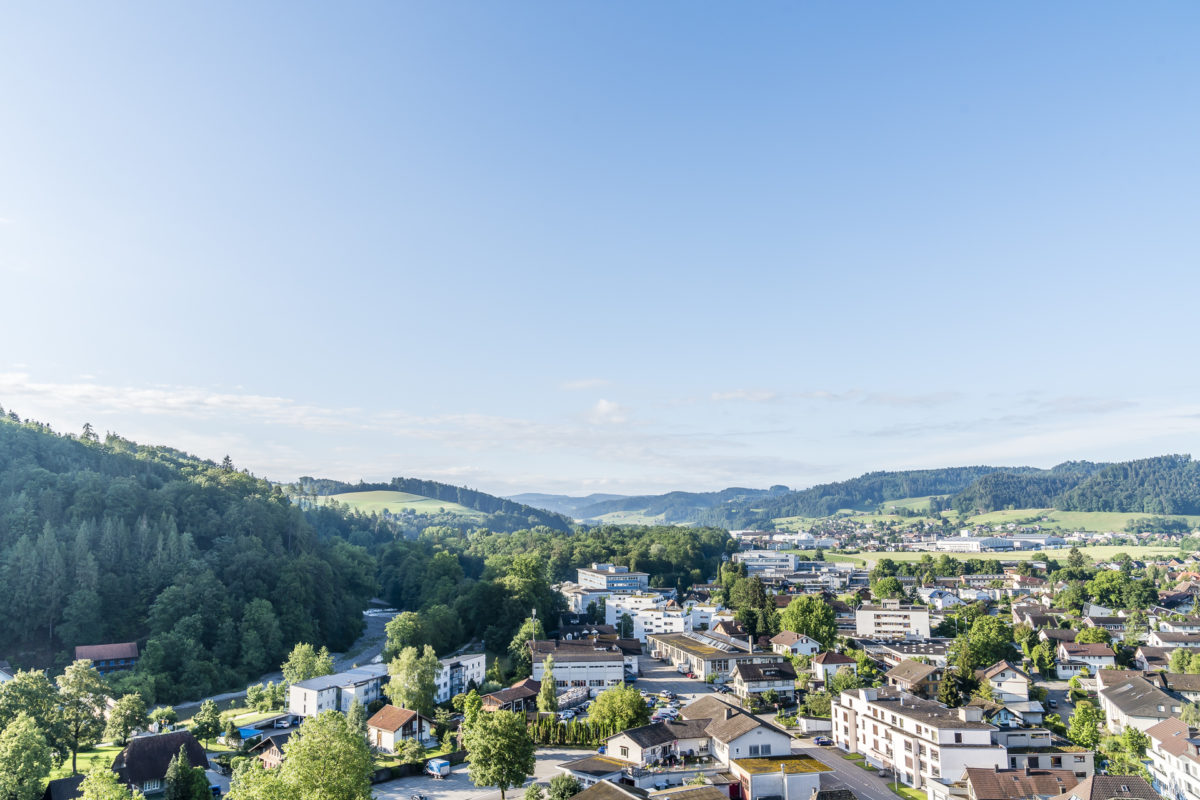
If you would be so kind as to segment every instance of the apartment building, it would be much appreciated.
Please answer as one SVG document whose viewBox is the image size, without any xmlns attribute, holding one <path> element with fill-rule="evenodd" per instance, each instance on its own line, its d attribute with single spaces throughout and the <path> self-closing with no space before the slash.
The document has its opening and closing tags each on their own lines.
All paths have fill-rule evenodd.
<svg viewBox="0 0 1200 800">
<path fill-rule="evenodd" d="M 779 654 L 752 649 L 748 641 L 727 636 L 714 632 L 693 632 L 648 635 L 647 640 L 653 654 L 669 661 L 682 671 L 689 671 L 702 678 L 710 674 L 715 674 L 720 678 L 730 678 L 736 665 L 740 663 L 762 664 L 781 663 L 785 658 Z"/>
<path fill-rule="evenodd" d="M 928 639 L 931 634 L 929 608 L 924 606 L 905 605 L 895 600 L 884 600 L 881 605 L 861 606 L 856 610 L 856 636 L 868 638 L 917 638 Z"/>
<path fill-rule="evenodd" d="M 1160 795 L 1177 800 L 1200 800 L 1200 744 L 1200 731 L 1175 718 L 1169 718 L 1149 727 L 1145 732 L 1150 741 L 1146 754 L 1150 761 L 1149 770 L 1153 787 Z"/>
<path fill-rule="evenodd" d="M 312 716 L 328 710 L 337 710 L 347 714 L 354 699 L 364 707 L 377 700 L 383 699 L 383 687 L 389 680 L 387 664 L 370 664 L 362 667 L 335 674 L 315 678 L 290 685 L 288 689 L 288 712 L 301 716 Z"/>
<path fill-rule="evenodd" d="M 632 593 L 643 592 L 648 589 L 649 573 L 631 571 L 628 567 L 605 563 L 593 563 L 590 568 L 577 568 L 577 584 L 584 589 L 593 589 L 611 592 L 628 592 Z"/>
<path fill-rule="evenodd" d="M 1127 727 L 1134 727 L 1144 732 L 1156 724 L 1181 713 L 1184 702 L 1168 694 L 1133 672 L 1119 671 L 1106 671 L 1099 677 L 1099 691 L 1100 709 L 1104 712 L 1108 728 L 1114 734 L 1119 734 Z"/>
<path fill-rule="evenodd" d="M 447 702 L 456 695 L 467 692 L 473 680 L 476 687 L 484 683 L 486 671 L 486 655 L 482 653 L 474 653 L 440 659 L 441 669 L 437 676 L 435 702 L 440 703 Z"/>
<path fill-rule="evenodd" d="M 928 782 L 948 783 L 962 776 L 965 768 L 1003 768 L 1008 765 L 1005 747 L 993 743 L 991 734 L 999 728 L 982 721 L 982 709 L 970 706 L 955 709 L 890 688 L 848 690 L 840 694 L 833 708 L 833 738 L 837 746 L 850 753 L 861 753 L 872 766 L 893 770 L 900 781 L 915 788 L 921 788 Z"/>
<path fill-rule="evenodd" d="M 798 558 L 797 554 L 768 550 L 749 550 L 736 553 L 732 556 L 733 563 L 744 563 L 748 575 L 787 575 L 797 571 Z"/>
</svg>

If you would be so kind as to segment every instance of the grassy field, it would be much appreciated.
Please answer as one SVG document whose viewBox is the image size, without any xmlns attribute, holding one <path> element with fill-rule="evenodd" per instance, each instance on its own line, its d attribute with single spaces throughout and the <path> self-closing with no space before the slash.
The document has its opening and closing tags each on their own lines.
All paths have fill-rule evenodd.
<svg viewBox="0 0 1200 800">
<path fill-rule="evenodd" d="M 1147 518 L 1153 515 L 1121 512 L 1076 512 L 1051 509 L 1017 509 L 998 511 L 962 518 L 954 511 L 944 512 L 940 515 L 959 525 L 1003 525 L 1009 523 L 1036 523 L 1040 528 L 1067 532 L 1082 531 L 1105 532 L 1122 532 L 1131 520 Z M 863 513 L 845 509 L 839 511 L 837 515 L 849 515 L 859 523 L 896 522 L 903 524 L 918 522 L 922 517 L 904 517 L 894 514 Z M 778 530 L 792 531 L 807 529 L 820 518 L 806 517 L 786 517 L 773 520 Z M 888 501 L 884 505 L 927 511 L 932 496 Z M 1200 515 L 1173 515 L 1168 518 L 1186 521 L 1192 528 L 1200 527 Z"/>
<path fill-rule="evenodd" d="M 664 523 L 664 515 L 648 516 L 638 511 L 617 511 L 594 518 L 588 518 L 592 521 L 620 525 L 659 525 Z"/>
<path fill-rule="evenodd" d="M 1081 552 L 1096 561 L 1104 561 L 1120 553 L 1125 553 L 1136 559 L 1176 556 L 1179 552 L 1178 548 L 1145 546 L 1127 546 L 1105 545 L 1078 548 Z M 896 562 L 918 561 L 927 553 L 906 551 L 902 552 L 885 551 L 861 553 L 850 555 L 830 553 L 826 550 L 824 557 L 826 561 L 850 562 L 873 567 L 880 559 L 889 558 Z M 1039 560 L 1043 558 L 1065 559 L 1068 549 L 1043 551 L 991 552 L 958 554 L 950 553 L 952 557 L 963 559 L 977 558 L 988 560 Z M 816 552 L 811 550 L 789 551 L 811 556 Z M 937 559 L 942 553 L 934 552 L 928 554 Z"/>
<path fill-rule="evenodd" d="M 123 748 L 114 745 L 97 747 L 89 751 L 79 753 L 77 757 L 77 768 L 80 774 L 84 774 L 94 767 L 101 766 L 106 768 L 111 766 L 115 757 Z M 71 773 L 71 762 L 69 758 L 64 761 L 63 765 L 51 772 L 49 778 L 54 779 L 70 777 Z"/>
<path fill-rule="evenodd" d="M 368 514 L 388 511 L 395 514 L 408 511 L 424 514 L 435 514 L 442 511 L 449 513 L 481 520 L 485 515 L 480 512 L 455 503 L 438 500 L 404 492 L 383 490 L 331 494 L 322 498 L 323 503 L 332 500 L 358 511 Z"/>
</svg>

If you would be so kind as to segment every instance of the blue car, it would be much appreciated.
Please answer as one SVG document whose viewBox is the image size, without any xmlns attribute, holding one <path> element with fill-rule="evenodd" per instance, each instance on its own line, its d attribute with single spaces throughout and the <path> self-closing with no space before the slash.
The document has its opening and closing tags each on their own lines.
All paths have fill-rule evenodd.
<svg viewBox="0 0 1200 800">
<path fill-rule="evenodd" d="M 828 737 L 823 736 L 819 736 L 814 738 L 814 743 L 819 746 L 831 746 L 835 743 Z"/>
</svg>

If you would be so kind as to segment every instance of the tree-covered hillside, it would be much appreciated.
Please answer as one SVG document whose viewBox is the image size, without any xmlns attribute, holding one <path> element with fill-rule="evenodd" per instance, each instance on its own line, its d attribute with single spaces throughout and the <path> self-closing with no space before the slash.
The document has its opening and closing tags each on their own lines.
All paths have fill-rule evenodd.
<svg viewBox="0 0 1200 800">
<path fill-rule="evenodd" d="M 1152 458 L 1106 465 L 1057 499 L 1054 505 L 1061 510 L 1080 511 L 1118 511 L 1154 514 L 1200 514 L 1200 465 L 1188 455 L 1167 455 Z"/>
<path fill-rule="evenodd" d="M 705 512 L 718 509 L 718 519 L 727 519 L 759 506 L 769 498 L 784 494 L 789 491 L 787 486 L 776 486 L 766 490 L 733 487 L 718 492 L 700 493 L 677 491 L 661 495 L 626 497 L 598 502 L 579 509 L 578 516 L 584 519 L 593 519 L 617 512 L 635 512 L 648 517 L 662 516 L 665 523 L 695 523 L 706 517 Z"/>
<path fill-rule="evenodd" d="M 382 490 L 398 491 L 460 505 L 486 514 L 482 524 L 490 530 L 510 531 L 541 526 L 563 531 L 571 530 L 572 520 L 560 514 L 526 505 L 479 491 L 428 480 L 397 477 L 386 483 L 365 483 L 351 484 L 333 480 L 313 478 L 305 476 L 284 488 L 294 497 L 314 499 L 318 497 L 336 494 Z"/>
<path fill-rule="evenodd" d="M 12 413 L 0 417 L 0 593 L 0 656 L 22 666 L 59 666 L 72 658 L 75 645 L 138 640 L 144 655 L 133 678 L 146 693 L 162 703 L 202 695 L 274 669 L 294 642 L 307 641 L 345 650 L 362 630 L 362 611 L 376 590 L 375 562 L 365 550 L 339 539 L 319 537 L 302 512 L 266 480 L 168 448 L 141 446 L 111 433 L 102 440 L 88 428 L 79 437 L 58 435 L 39 423 L 22 422 Z"/>
</svg>

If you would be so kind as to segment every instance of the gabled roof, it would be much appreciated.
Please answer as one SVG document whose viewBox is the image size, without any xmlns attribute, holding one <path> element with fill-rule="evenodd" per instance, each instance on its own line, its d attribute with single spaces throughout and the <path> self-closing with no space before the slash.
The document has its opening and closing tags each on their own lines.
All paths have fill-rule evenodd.
<svg viewBox="0 0 1200 800">
<path fill-rule="evenodd" d="M 428 720 L 414 710 L 401 708 L 388 704 L 383 707 L 366 722 L 368 726 L 393 733 L 414 720 L 419 718 Z"/>
<path fill-rule="evenodd" d="M 1193 738 L 1194 730 L 1177 718 L 1172 717 L 1159 722 L 1146 729 L 1145 734 L 1152 740 L 1158 743 L 1157 748 L 1175 756 L 1185 755 L 1190 749 L 1188 739 Z"/>
<path fill-rule="evenodd" d="M 1101 643 L 1088 643 L 1062 642 L 1059 646 L 1068 658 L 1089 657 L 1100 657 L 1105 656 L 1116 658 L 1112 646 Z"/>
<path fill-rule="evenodd" d="M 1010 800 L 1060 794 L 1076 786 L 1079 781 L 1070 769 L 1017 769 L 971 768 L 965 769 L 965 779 L 970 784 L 972 795 L 978 800 Z"/>
<path fill-rule="evenodd" d="M 854 658 L 830 651 L 817 654 L 813 659 L 813 663 L 824 665 L 825 664 L 848 664 L 857 663 Z"/>
<path fill-rule="evenodd" d="M 940 669 L 935 665 L 922 663 L 912 660 L 904 659 L 886 673 L 887 679 L 911 683 L 919 683 Z"/>
<path fill-rule="evenodd" d="M 56 779 L 50 781 L 43 795 L 43 800 L 72 800 L 81 796 L 81 784 L 87 775 L 81 774 L 72 777 Z"/>
<path fill-rule="evenodd" d="M 641 800 L 640 796 L 636 795 L 624 788 L 606 780 L 601 780 L 573 796 L 581 800 Z"/>
<path fill-rule="evenodd" d="M 171 760 L 183 747 L 190 766 L 208 768 L 209 764 L 204 749 L 188 730 L 135 738 L 115 757 L 112 767 L 126 783 L 141 785 L 150 780 L 164 778 Z"/>
<path fill-rule="evenodd" d="M 1129 716 L 1165 719 L 1173 715 L 1182 703 L 1154 686 L 1144 679 L 1131 673 L 1111 686 L 1102 690 L 1102 696 L 1121 712 Z"/>
<path fill-rule="evenodd" d="M 1128 798 L 1135 800 L 1160 800 L 1158 793 L 1141 776 L 1125 776 L 1095 775 L 1082 781 L 1070 791 L 1052 798 L 1052 800 L 1124 800 Z"/>
<path fill-rule="evenodd" d="M 661 745 L 681 739 L 704 738 L 710 719 L 684 719 L 679 721 L 654 723 L 627 730 L 617 734 L 613 738 L 626 736 L 640 748 L 645 748 Z"/>
<path fill-rule="evenodd" d="M 76 646 L 75 651 L 75 660 L 81 660 L 102 661 L 118 659 L 138 659 L 138 650 L 136 642 L 126 642 L 124 643 L 101 644 L 86 646 Z"/>
<path fill-rule="evenodd" d="M 816 642 L 808 636 L 790 631 L 782 631 L 769 640 L 774 644 L 789 646 L 799 642 Z"/>
<path fill-rule="evenodd" d="M 1013 672 L 1029 681 L 1029 676 L 1020 669 L 1007 660 L 1002 660 L 981 671 L 982 677 L 989 680 L 1002 672 L 1008 670 Z"/>
</svg>

